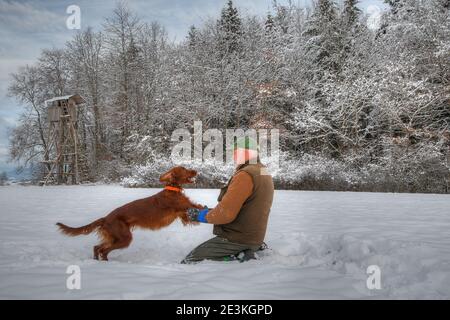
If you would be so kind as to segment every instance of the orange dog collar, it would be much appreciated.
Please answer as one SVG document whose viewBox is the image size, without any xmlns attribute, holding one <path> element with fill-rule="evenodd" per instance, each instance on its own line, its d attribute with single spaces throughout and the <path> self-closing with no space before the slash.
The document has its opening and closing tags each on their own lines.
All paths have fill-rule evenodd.
<svg viewBox="0 0 450 320">
<path fill-rule="evenodd" d="M 183 189 L 179 187 L 169 186 L 165 186 L 164 189 L 167 190 L 179 192 L 182 192 Z"/>
</svg>

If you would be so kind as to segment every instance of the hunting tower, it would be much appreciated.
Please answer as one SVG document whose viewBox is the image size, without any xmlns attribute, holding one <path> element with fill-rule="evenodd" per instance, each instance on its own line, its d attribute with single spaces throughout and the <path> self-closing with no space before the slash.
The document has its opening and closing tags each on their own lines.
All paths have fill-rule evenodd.
<svg viewBox="0 0 450 320">
<path fill-rule="evenodd" d="M 67 183 L 76 184 L 80 182 L 80 167 L 83 167 L 81 162 L 85 159 L 80 152 L 80 146 L 78 136 L 78 109 L 81 104 L 86 102 L 79 94 L 65 96 L 56 97 L 46 101 L 48 114 L 49 134 L 47 141 L 47 146 L 43 163 L 46 170 L 46 175 L 41 183 L 42 185 Z"/>
</svg>

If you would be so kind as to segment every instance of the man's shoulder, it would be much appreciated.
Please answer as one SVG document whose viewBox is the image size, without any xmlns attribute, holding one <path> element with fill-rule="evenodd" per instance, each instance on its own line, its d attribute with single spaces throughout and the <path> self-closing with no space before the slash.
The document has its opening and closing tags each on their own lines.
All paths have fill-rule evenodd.
<svg viewBox="0 0 450 320">
<path fill-rule="evenodd" d="M 264 165 L 260 163 L 255 163 L 257 164 L 249 164 L 237 171 L 236 174 L 241 173 L 239 172 L 244 172 L 248 174 L 253 177 L 256 177 L 262 175 L 270 175 L 267 169 Z"/>
<path fill-rule="evenodd" d="M 242 169 L 238 171 L 233 175 L 232 181 L 247 181 L 251 182 L 253 181 L 253 177 L 252 174 L 245 170 L 242 170 Z"/>
</svg>

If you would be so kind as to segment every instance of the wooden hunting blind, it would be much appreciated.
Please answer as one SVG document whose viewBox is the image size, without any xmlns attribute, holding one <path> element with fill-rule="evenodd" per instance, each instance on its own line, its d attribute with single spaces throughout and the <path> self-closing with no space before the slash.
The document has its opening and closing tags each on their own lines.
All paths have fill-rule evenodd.
<svg viewBox="0 0 450 320">
<path fill-rule="evenodd" d="M 46 101 L 49 132 L 43 164 L 47 171 L 44 180 L 40 182 L 42 185 L 67 183 L 76 184 L 79 182 L 79 174 L 80 160 L 78 132 L 78 109 L 85 101 L 79 94 L 56 97 Z"/>
</svg>

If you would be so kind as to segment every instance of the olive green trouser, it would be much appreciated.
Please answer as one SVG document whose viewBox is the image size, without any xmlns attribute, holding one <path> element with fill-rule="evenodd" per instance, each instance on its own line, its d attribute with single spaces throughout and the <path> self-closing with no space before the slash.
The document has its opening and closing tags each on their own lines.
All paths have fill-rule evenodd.
<svg viewBox="0 0 450 320">
<path fill-rule="evenodd" d="M 233 257 L 241 252 L 246 252 L 246 254 L 251 254 L 257 251 L 261 247 L 258 245 L 248 245 L 235 243 L 231 242 L 224 238 L 217 236 L 201 244 L 189 253 L 180 263 L 191 263 L 200 261 L 204 260 L 225 261 L 232 260 Z"/>
</svg>

